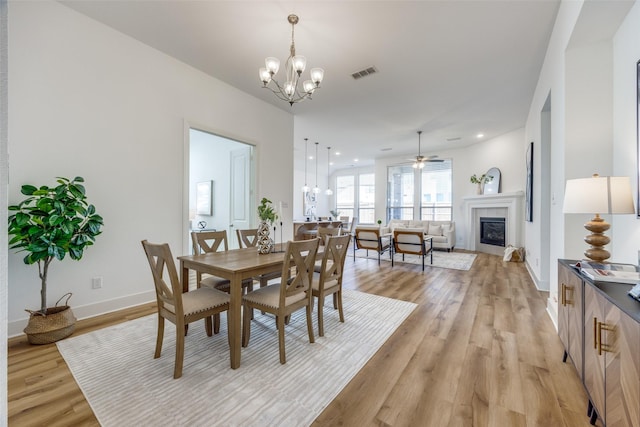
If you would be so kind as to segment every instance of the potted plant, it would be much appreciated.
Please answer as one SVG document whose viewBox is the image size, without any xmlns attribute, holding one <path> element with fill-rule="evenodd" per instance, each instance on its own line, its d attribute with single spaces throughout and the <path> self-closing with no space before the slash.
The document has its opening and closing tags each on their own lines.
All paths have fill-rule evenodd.
<svg viewBox="0 0 640 427">
<path fill-rule="evenodd" d="M 489 182 L 492 181 L 493 178 L 494 177 L 486 174 L 483 174 L 479 177 L 475 174 L 470 177 L 470 182 L 474 184 L 477 184 L 477 194 L 482 194 L 483 192 L 483 185 Z"/>
<path fill-rule="evenodd" d="M 32 344 L 43 344 L 53 342 L 70 335 L 73 331 L 76 320 L 66 302 L 64 306 L 47 308 L 47 286 L 48 268 L 54 259 L 63 260 L 67 255 L 74 260 L 80 260 L 86 248 L 92 245 L 96 236 L 100 234 L 104 219 L 96 213 L 95 207 L 87 202 L 82 177 L 76 177 L 72 180 L 58 176 L 57 181 L 58 185 L 54 187 L 42 186 L 38 188 L 29 184 L 21 186 L 21 193 L 28 197 L 16 205 L 8 206 L 9 211 L 13 212 L 8 219 L 8 232 L 10 236 L 9 247 L 27 253 L 23 260 L 25 264 L 38 264 L 39 277 L 41 281 L 41 310 L 33 311 L 27 310 L 31 315 L 25 332 Z"/>
<path fill-rule="evenodd" d="M 270 232 L 270 226 L 279 218 L 273 207 L 272 202 L 268 199 L 263 197 L 258 208 L 258 215 L 260 222 L 258 229 L 258 241 L 257 245 L 259 253 L 264 254 L 269 253 L 273 246 L 272 241 L 269 236 Z"/>
</svg>

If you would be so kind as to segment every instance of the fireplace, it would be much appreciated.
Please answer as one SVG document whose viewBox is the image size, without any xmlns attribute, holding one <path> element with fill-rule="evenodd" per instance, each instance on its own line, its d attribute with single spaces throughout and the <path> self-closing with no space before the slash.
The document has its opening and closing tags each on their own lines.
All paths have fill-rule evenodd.
<svg viewBox="0 0 640 427">
<path fill-rule="evenodd" d="M 505 218 L 493 217 L 479 217 L 480 227 L 480 243 L 496 246 L 505 247 L 506 235 Z"/>
</svg>

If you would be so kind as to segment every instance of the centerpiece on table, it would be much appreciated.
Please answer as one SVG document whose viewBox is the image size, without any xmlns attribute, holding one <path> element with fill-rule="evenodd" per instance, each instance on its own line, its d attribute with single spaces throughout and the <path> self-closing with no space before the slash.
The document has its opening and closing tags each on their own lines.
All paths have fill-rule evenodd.
<svg viewBox="0 0 640 427">
<path fill-rule="evenodd" d="M 31 344 L 48 344 L 67 337 L 74 331 L 76 319 L 68 305 L 69 293 L 64 296 L 52 307 L 47 308 L 47 280 L 49 266 L 54 259 L 63 260 L 68 253 L 72 260 L 80 260 L 86 247 L 93 245 L 96 236 L 100 234 L 104 219 L 97 214 L 94 205 L 87 203 L 83 177 L 76 177 L 72 180 L 58 176 L 56 187 L 25 185 L 21 186 L 21 193 L 28 197 L 16 205 L 8 206 L 9 211 L 15 212 L 8 217 L 8 234 L 10 235 L 9 248 L 28 253 L 23 260 L 25 264 L 38 264 L 38 270 L 41 283 L 41 309 L 36 311 L 27 310 L 30 314 L 29 322 L 24 331 Z M 62 307 L 57 305 L 66 295 L 67 299 Z"/>
<path fill-rule="evenodd" d="M 483 174 L 479 177 L 475 174 L 470 177 L 470 182 L 474 184 L 477 184 L 477 194 L 479 195 L 483 194 L 483 190 L 484 184 L 485 184 L 492 181 L 494 177 L 486 174 Z"/>
<path fill-rule="evenodd" d="M 270 200 L 263 197 L 258 208 L 258 216 L 260 220 L 257 239 L 258 238 L 257 246 L 260 254 L 270 253 L 274 245 L 273 241 L 270 237 L 270 231 L 271 225 L 279 218 Z"/>
</svg>

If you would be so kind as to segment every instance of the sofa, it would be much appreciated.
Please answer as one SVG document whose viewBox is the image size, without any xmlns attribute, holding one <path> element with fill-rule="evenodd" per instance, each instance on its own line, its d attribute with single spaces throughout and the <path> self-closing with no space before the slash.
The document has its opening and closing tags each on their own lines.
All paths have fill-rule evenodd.
<svg viewBox="0 0 640 427">
<path fill-rule="evenodd" d="M 427 236 L 432 237 L 433 243 L 433 248 L 440 249 L 445 249 L 449 251 L 453 250 L 456 241 L 455 228 L 455 222 L 453 221 L 403 220 L 393 219 L 389 221 L 386 227 L 382 227 L 381 232 L 383 233 L 392 233 L 397 228 L 409 228 L 413 229 L 418 228 L 422 228 Z"/>
</svg>

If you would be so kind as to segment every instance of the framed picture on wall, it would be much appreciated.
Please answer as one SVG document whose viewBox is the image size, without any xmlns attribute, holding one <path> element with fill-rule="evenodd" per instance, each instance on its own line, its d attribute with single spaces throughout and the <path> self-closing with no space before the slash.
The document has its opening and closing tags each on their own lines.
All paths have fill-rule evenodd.
<svg viewBox="0 0 640 427">
<path fill-rule="evenodd" d="M 533 222 L 533 153 L 534 143 L 530 142 L 527 150 L 526 157 L 526 176 L 525 209 L 525 220 L 528 222 Z"/>
<path fill-rule="evenodd" d="M 303 203 L 304 215 L 305 219 L 308 218 L 311 220 L 315 219 L 316 215 L 316 205 L 317 201 L 316 200 L 317 194 L 310 191 L 307 192 L 303 193 Z"/>
<path fill-rule="evenodd" d="M 196 183 L 196 214 L 201 215 L 213 216 L 213 206 L 212 202 L 213 198 L 213 181 L 205 181 Z"/>
</svg>

